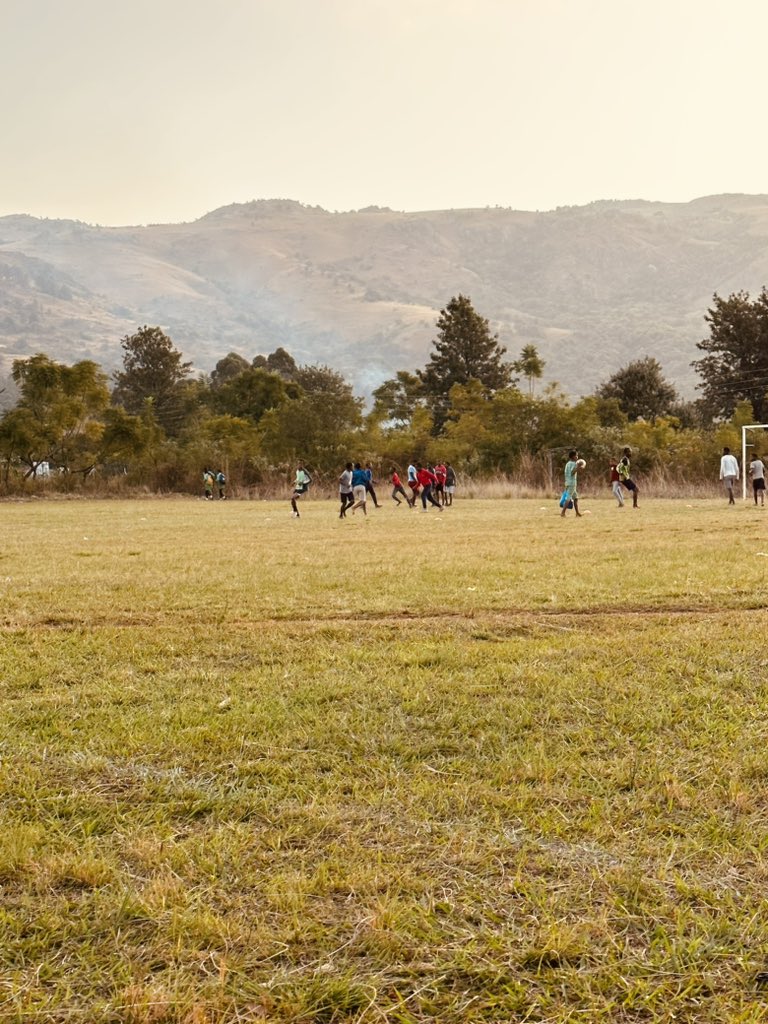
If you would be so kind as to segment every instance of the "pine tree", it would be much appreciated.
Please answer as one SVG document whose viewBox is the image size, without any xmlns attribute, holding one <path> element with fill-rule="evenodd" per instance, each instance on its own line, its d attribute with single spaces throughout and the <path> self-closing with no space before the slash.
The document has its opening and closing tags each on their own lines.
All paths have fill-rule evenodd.
<svg viewBox="0 0 768 1024">
<path fill-rule="evenodd" d="M 424 370 L 418 372 L 435 425 L 435 432 L 440 433 L 445 423 L 450 403 L 449 392 L 454 384 L 468 384 L 470 380 L 479 380 L 487 397 L 513 383 L 511 366 L 502 359 L 507 350 L 499 344 L 498 335 L 491 335 L 488 321 L 475 311 L 469 298 L 460 294 L 452 299 L 441 312 L 437 322 L 438 336 L 433 340 L 434 349 Z"/>
</svg>

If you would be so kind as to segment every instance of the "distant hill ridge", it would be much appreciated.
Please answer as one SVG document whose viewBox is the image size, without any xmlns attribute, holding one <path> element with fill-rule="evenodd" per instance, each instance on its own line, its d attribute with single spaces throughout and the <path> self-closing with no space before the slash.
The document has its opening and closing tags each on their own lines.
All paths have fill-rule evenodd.
<svg viewBox="0 0 768 1024">
<path fill-rule="evenodd" d="M 459 292 L 470 296 L 477 311 L 488 318 L 513 359 L 525 344 L 534 343 L 547 363 L 545 378 L 559 380 L 569 394 L 584 394 L 620 366 L 643 355 L 654 355 L 682 391 L 691 395 L 696 379 L 689 365 L 706 330 L 703 318 L 714 292 L 724 295 L 743 288 L 755 294 L 768 280 L 768 195 L 719 195 L 679 204 L 644 201 L 604 201 L 542 213 L 496 208 L 404 213 L 376 207 L 337 214 L 289 200 L 261 200 L 222 207 L 191 223 L 105 228 L 68 220 L 42 220 L 26 215 L 0 217 L 0 369 L 7 373 L 12 359 L 42 351 L 64 362 L 91 357 L 110 370 L 121 362 L 120 339 L 145 324 L 161 326 L 198 370 L 208 371 L 230 350 L 250 358 L 283 345 L 301 362 L 324 362 L 343 372 L 362 391 L 368 391 L 399 368 L 419 368 L 429 355 L 438 310 Z"/>
</svg>

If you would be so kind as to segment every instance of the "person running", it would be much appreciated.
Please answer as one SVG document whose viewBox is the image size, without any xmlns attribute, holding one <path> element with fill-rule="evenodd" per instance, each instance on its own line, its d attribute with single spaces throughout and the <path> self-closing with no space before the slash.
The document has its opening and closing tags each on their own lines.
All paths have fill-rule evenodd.
<svg viewBox="0 0 768 1024">
<path fill-rule="evenodd" d="M 205 500 L 213 500 L 214 475 L 210 469 L 205 468 L 202 475 Z"/>
<path fill-rule="evenodd" d="M 610 481 L 612 489 L 612 492 L 617 501 L 619 507 L 624 508 L 624 497 L 621 482 L 621 478 L 618 471 L 617 464 L 611 462 L 610 469 Z"/>
<path fill-rule="evenodd" d="M 366 477 L 366 491 L 371 497 L 376 509 L 383 507 L 378 503 L 375 490 L 373 486 L 373 470 L 370 462 L 367 462 L 364 470 Z"/>
<path fill-rule="evenodd" d="M 216 474 L 215 478 L 218 491 L 218 496 L 220 500 L 226 499 L 225 489 L 226 483 L 226 478 L 223 471 L 219 470 Z"/>
<path fill-rule="evenodd" d="M 392 495 L 391 495 L 393 499 L 399 507 L 402 503 L 398 498 L 398 494 L 402 495 L 409 507 L 412 507 L 413 502 L 407 495 L 394 465 L 391 470 L 391 481 L 393 486 Z"/>
<path fill-rule="evenodd" d="M 297 502 L 308 490 L 311 483 L 311 477 L 306 471 L 302 462 L 298 462 L 295 482 L 291 499 L 292 513 L 293 517 L 298 518 L 300 514 L 298 510 Z"/>
<path fill-rule="evenodd" d="M 352 474 L 353 502 L 351 507 L 353 515 L 358 508 L 362 509 L 363 513 L 367 516 L 366 502 L 367 494 L 367 478 L 365 470 L 362 469 L 358 461 L 354 466 Z"/>
<path fill-rule="evenodd" d="M 408 485 L 412 492 L 412 498 L 411 507 L 415 509 L 416 501 L 420 491 L 420 487 L 418 482 L 416 466 L 412 463 L 408 467 Z"/>
<path fill-rule="evenodd" d="M 353 471 L 353 464 L 349 461 L 346 465 L 339 478 L 340 511 L 339 518 L 346 518 L 346 512 L 354 503 L 352 483 Z"/>
<path fill-rule="evenodd" d="M 427 511 L 427 503 L 428 501 L 442 512 L 442 507 L 431 492 L 436 481 L 434 474 L 418 462 L 416 466 L 417 480 L 421 488 L 421 498 L 423 511 Z"/>
<path fill-rule="evenodd" d="M 735 456 L 731 454 L 730 448 L 726 446 L 723 449 L 720 465 L 720 478 L 723 482 L 728 496 L 728 501 L 729 505 L 735 505 L 734 488 L 735 483 L 739 480 L 739 467 L 738 462 Z"/>
<path fill-rule="evenodd" d="M 434 467 L 434 475 L 436 479 L 435 490 L 435 494 L 438 501 L 443 507 L 446 504 L 445 495 L 445 487 L 447 475 L 447 466 L 439 461 Z"/>
<path fill-rule="evenodd" d="M 623 449 L 623 455 L 617 466 L 621 486 L 632 493 L 633 501 L 633 508 L 638 508 L 639 489 L 631 477 L 630 459 L 631 455 L 631 450 L 628 446 Z"/>
<path fill-rule="evenodd" d="M 577 450 L 570 450 L 568 453 L 568 460 L 565 465 L 564 472 L 564 492 L 561 500 L 562 506 L 561 517 L 565 517 L 569 504 L 572 502 L 577 517 L 581 517 L 578 506 L 578 493 L 577 489 L 578 483 L 577 476 L 580 463 Z"/>
<path fill-rule="evenodd" d="M 445 499 L 445 504 L 450 507 L 453 503 L 453 498 L 456 487 L 456 475 L 454 470 L 450 463 L 446 463 Z"/>
<path fill-rule="evenodd" d="M 749 467 L 749 474 L 751 478 L 755 505 L 757 506 L 758 502 L 758 494 L 760 499 L 760 505 L 764 507 L 765 485 L 765 466 L 759 455 L 756 452 L 752 461 Z"/>
</svg>

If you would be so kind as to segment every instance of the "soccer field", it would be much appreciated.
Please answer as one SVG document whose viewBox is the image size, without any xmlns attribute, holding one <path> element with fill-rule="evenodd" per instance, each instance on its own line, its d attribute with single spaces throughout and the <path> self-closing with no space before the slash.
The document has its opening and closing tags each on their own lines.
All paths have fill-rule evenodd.
<svg viewBox="0 0 768 1024">
<path fill-rule="evenodd" d="M 286 502 L 166 500 L 5 502 L 0 505 L 0 649 L 4 679 L 0 695 L 0 1021 L 181 1022 L 666 1021 L 759 1022 L 768 1017 L 768 1002 L 754 978 L 768 967 L 768 919 L 765 914 L 768 752 L 768 511 L 723 501 L 643 501 L 639 510 L 584 499 L 585 517 L 561 519 L 555 501 L 461 501 L 441 514 L 388 507 L 339 522 L 335 503 L 307 500 L 295 521 Z"/>
</svg>

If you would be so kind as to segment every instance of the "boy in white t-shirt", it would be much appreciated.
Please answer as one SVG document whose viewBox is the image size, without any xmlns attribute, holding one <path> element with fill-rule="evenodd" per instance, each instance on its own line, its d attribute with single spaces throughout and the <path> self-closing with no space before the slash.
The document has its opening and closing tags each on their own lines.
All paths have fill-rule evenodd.
<svg viewBox="0 0 768 1024">
<path fill-rule="evenodd" d="M 737 459 L 730 452 L 730 447 L 724 447 L 720 467 L 720 480 L 723 481 L 729 501 L 729 505 L 735 505 L 734 491 L 734 487 L 739 478 L 739 468 Z"/>
<path fill-rule="evenodd" d="M 761 506 L 764 506 L 765 484 L 765 466 L 759 455 L 755 453 L 753 460 L 750 464 L 749 469 L 749 474 L 752 480 L 753 493 L 755 506 L 757 506 L 759 494 Z"/>
</svg>

